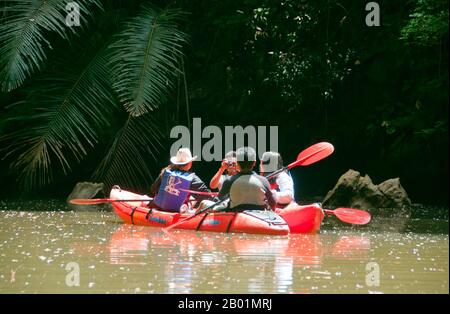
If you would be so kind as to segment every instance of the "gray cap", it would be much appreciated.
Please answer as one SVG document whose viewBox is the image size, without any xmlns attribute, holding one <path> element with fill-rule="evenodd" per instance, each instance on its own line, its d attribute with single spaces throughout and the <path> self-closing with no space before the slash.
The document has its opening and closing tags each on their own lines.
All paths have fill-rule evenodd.
<svg viewBox="0 0 450 314">
<path fill-rule="evenodd" d="M 282 168 L 283 164 L 281 156 L 278 152 L 269 151 L 264 153 L 263 154 L 261 158 L 261 171 L 265 173 L 270 173 Z"/>
</svg>

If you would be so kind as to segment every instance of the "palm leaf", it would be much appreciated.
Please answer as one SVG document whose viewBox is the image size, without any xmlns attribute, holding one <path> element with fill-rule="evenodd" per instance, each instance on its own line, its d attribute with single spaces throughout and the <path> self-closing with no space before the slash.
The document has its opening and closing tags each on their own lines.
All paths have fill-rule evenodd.
<svg viewBox="0 0 450 314">
<path fill-rule="evenodd" d="M 135 188 L 139 187 L 148 188 L 153 178 L 149 164 L 149 159 L 157 160 L 158 152 L 162 147 L 161 140 L 163 137 L 158 124 L 154 118 L 148 114 L 137 117 L 129 115 L 122 128 L 117 132 L 111 145 L 93 176 L 94 180 L 103 181 L 108 188 L 116 184 Z"/>
<path fill-rule="evenodd" d="M 73 162 L 82 160 L 87 153 L 89 148 L 93 147 L 98 141 L 97 129 L 107 126 L 113 107 L 117 102 L 110 87 L 110 75 L 103 54 L 100 52 L 89 61 L 86 66 L 75 71 L 65 65 L 64 72 L 53 71 L 51 75 L 39 80 L 39 84 L 33 85 L 26 100 L 19 103 L 15 109 L 23 114 L 9 119 L 9 123 L 16 123 L 15 127 L 18 131 L 11 132 L 2 137 L 1 141 L 9 144 L 4 147 L 5 157 L 16 156 L 16 160 L 12 163 L 12 167 L 18 169 L 25 186 L 29 188 L 46 184 L 51 181 L 51 167 L 55 160 L 65 174 L 69 171 Z"/>
<path fill-rule="evenodd" d="M 168 10 L 158 12 L 151 8 L 143 7 L 140 14 L 125 24 L 122 31 L 115 37 L 115 41 L 110 47 L 110 60 L 113 76 L 113 86 L 126 110 L 133 116 L 139 116 L 165 103 L 174 85 L 175 78 L 180 71 L 179 61 L 182 54 L 181 49 L 186 40 L 186 35 L 178 29 L 177 23 L 183 15 L 178 11 Z"/>
<path fill-rule="evenodd" d="M 65 23 L 66 14 L 65 7 L 69 0 L 6 0 L 4 4 L 2 15 L 0 22 L 0 83 L 2 91 L 10 91 L 21 85 L 27 77 L 31 76 L 36 70 L 40 70 L 46 57 L 46 50 L 51 49 L 51 43 L 46 39 L 48 32 L 53 32 L 63 38 L 67 38 L 67 32 L 75 32 L 76 27 L 68 27 Z M 85 25 L 85 16 L 90 14 L 89 6 L 93 4 L 100 7 L 100 3 L 96 0 L 77 0 L 77 3 L 80 7 L 81 16 L 80 14 L 81 25 Z"/>
</svg>

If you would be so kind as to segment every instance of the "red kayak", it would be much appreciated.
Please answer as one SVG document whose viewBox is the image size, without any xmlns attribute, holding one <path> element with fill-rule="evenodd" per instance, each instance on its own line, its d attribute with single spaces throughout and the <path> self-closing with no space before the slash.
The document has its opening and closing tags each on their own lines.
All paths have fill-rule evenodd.
<svg viewBox="0 0 450 314">
<path fill-rule="evenodd" d="M 314 204 L 303 206 L 295 205 L 283 209 L 279 209 L 275 212 L 269 211 L 258 211 L 252 210 L 240 212 L 214 212 L 201 214 L 177 226 L 176 229 L 184 229 L 202 231 L 220 232 L 229 233 L 243 233 L 277 235 L 286 235 L 290 233 L 315 233 L 319 230 L 324 216 L 322 208 L 319 204 Z M 115 212 L 125 223 L 139 225 L 157 227 L 167 227 L 175 223 L 192 215 L 192 213 L 175 213 L 162 211 L 147 207 L 148 201 L 126 201 L 122 202 L 111 202 Z M 149 197 L 122 190 L 119 188 L 112 188 L 109 198 L 118 200 L 123 199 L 146 199 Z"/>
<path fill-rule="evenodd" d="M 315 204 L 303 205 L 294 204 L 284 208 L 277 208 L 275 212 L 279 215 L 285 220 L 288 225 L 290 229 L 290 233 L 317 233 L 321 226 L 324 216 L 324 212 L 320 204 L 314 203 Z"/>
</svg>

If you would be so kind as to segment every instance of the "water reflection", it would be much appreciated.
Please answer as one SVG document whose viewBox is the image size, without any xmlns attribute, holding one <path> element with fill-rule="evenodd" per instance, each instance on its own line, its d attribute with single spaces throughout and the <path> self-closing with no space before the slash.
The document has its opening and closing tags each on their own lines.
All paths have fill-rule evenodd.
<svg viewBox="0 0 450 314">
<path fill-rule="evenodd" d="M 172 293 L 192 293 L 195 285 L 206 285 L 213 289 L 219 289 L 217 282 L 221 282 L 220 290 L 232 289 L 233 279 L 240 285 L 246 285 L 248 293 L 259 293 L 271 286 L 274 292 L 281 293 L 293 293 L 294 269 L 303 266 L 313 267 L 321 264 L 324 257 L 342 260 L 360 259 L 368 255 L 370 248 L 370 239 L 363 236 L 341 236 L 331 242 L 326 239 L 321 239 L 321 235 L 291 235 L 287 237 L 279 237 L 252 235 L 201 233 L 181 230 L 170 233 L 164 233 L 157 229 L 125 225 L 121 225 L 113 233 L 107 245 L 109 252 L 109 260 L 111 264 L 128 265 L 151 265 L 152 272 L 159 274 L 169 282 L 163 292 Z"/>
<path fill-rule="evenodd" d="M 370 250 L 371 246 L 370 238 L 363 236 L 349 235 L 351 236 L 343 235 L 337 239 L 333 245 L 329 255 L 330 256 L 337 260 L 355 260 L 362 259 L 366 258 Z"/>
<path fill-rule="evenodd" d="M 129 226 L 120 226 L 112 235 L 110 240 L 108 243 L 108 247 L 110 259 L 109 258 L 111 264 L 129 265 L 146 265 L 146 258 L 148 254 L 148 245 L 150 241 L 147 234 L 144 232 L 135 230 L 132 228 L 123 228 Z"/>
<path fill-rule="evenodd" d="M 448 234 L 402 233 L 351 228 L 339 225 L 332 229 L 323 229 L 319 235 L 290 235 L 285 237 L 233 234 L 200 233 L 192 231 L 175 231 L 165 234 L 154 228 L 124 225 L 111 213 L 47 212 L 28 212 L 0 211 L 0 293 L 230 293 L 448 293 Z M 369 286 L 366 281 L 366 265 L 370 262 L 378 263 L 381 271 L 380 286 Z M 80 266 L 81 278 L 80 286 L 67 286 L 67 263 L 76 263 Z"/>
</svg>

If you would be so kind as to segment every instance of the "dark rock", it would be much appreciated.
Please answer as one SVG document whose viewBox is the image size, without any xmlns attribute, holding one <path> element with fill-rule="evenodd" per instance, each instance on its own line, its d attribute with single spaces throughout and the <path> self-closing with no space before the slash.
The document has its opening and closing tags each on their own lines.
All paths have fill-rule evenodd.
<svg viewBox="0 0 450 314">
<path fill-rule="evenodd" d="M 411 202 L 408 197 L 406 192 L 402 186 L 398 177 L 393 179 L 389 179 L 385 181 L 378 185 L 378 189 L 382 192 L 385 197 L 384 200 L 385 202 L 382 207 L 396 207 L 411 206 Z"/>
<path fill-rule="evenodd" d="M 378 185 L 374 184 L 368 175 L 362 177 L 358 171 L 350 169 L 340 177 L 334 188 L 328 192 L 323 202 L 324 205 L 333 206 L 344 206 L 363 209 L 367 210 L 373 208 L 384 208 L 389 207 L 394 208 L 410 206 L 411 202 L 400 182 L 399 178 L 391 179 L 385 181 Z"/>
<path fill-rule="evenodd" d="M 99 206 L 85 205 L 75 205 L 68 202 L 72 199 L 79 199 L 77 198 L 88 199 L 93 198 L 99 194 L 103 195 L 104 184 L 102 183 L 82 182 L 76 183 L 76 185 L 70 195 L 68 196 L 67 201 L 68 207 L 72 210 L 86 211 L 87 210 L 98 210 Z"/>
</svg>

